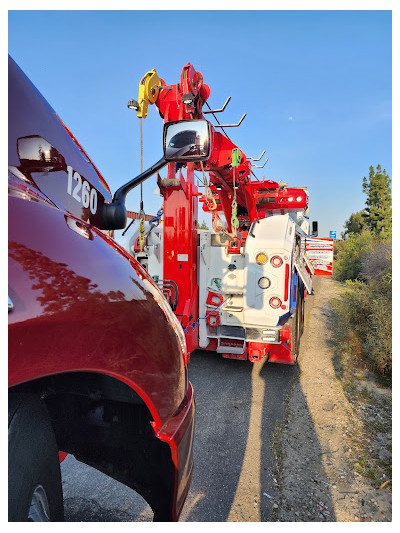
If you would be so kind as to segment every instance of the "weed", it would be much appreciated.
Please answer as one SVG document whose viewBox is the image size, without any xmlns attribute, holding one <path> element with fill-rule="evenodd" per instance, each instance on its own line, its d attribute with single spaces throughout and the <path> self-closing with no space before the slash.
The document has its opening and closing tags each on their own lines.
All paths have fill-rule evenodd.
<svg viewBox="0 0 400 533">
<path fill-rule="evenodd" d="M 342 293 L 339 299 L 332 302 L 332 313 L 331 328 L 334 351 L 333 362 L 337 378 L 341 381 L 345 393 L 353 409 L 353 417 L 362 423 L 361 427 L 355 424 L 349 424 L 347 436 L 357 461 L 354 466 L 354 470 L 372 481 L 375 487 L 379 487 L 384 482 L 391 479 L 392 474 L 391 459 L 391 414 L 392 402 L 390 394 L 381 394 L 375 382 L 389 386 L 391 381 L 377 372 L 377 362 L 371 363 L 371 358 L 365 357 L 363 340 L 360 334 L 360 327 L 352 329 L 349 322 L 349 317 L 353 311 L 349 302 L 346 298 L 350 298 L 348 291 L 354 290 L 351 284 Z M 375 369 L 375 377 L 368 369 Z M 387 485 L 384 490 L 391 490 L 391 486 Z M 358 322 L 363 321 L 359 317 Z"/>
</svg>

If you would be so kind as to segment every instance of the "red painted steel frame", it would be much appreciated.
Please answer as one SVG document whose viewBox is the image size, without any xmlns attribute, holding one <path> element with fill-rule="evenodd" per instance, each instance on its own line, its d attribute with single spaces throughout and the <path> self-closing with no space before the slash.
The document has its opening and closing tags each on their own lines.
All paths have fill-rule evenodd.
<svg viewBox="0 0 400 533">
<path fill-rule="evenodd" d="M 198 318 L 197 251 L 198 195 L 203 203 L 203 211 L 209 211 L 204 197 L 199 194 L 194 183 L 194 170 L 201 171 L 201 164 L 186 163 L 186 180 L 180 169 L 176 178 L 176 164 L 171 162 L 168 166 L 167 186 L 159 179 L 160 190 L 164 198 L 164 250 L 163 275 L 165 280 L 172 280 L 176 282 L 179 290 L 178 306 L 176 312 L 184 328 L 190 323 L 196 322 Z M 251 165 L 245 154 L 240 150 L 240 165 L 232 169 L 232 150 L 238 147 L 223 134 L 216 131 L 211 124 L 212 142 L 212 151 L 210 157 L 204 164 L 204 170 L 209 172 L 211 187 L 218 205 L 217 210 L 224 213 L 228 231 L 232 231 L 231 224 L 233 192 L 233 179 L 238 187 L 236 191 L 237 204 L 241 211 L 239 218 L 240 226 L 239 230 L 244 231 L 255 218 L 263 218 L 274 210 L 303 209 L 308 206 L 308 196 L 305 190 L 300 188 L 282 189 L 278 183 L 271 180 L 261 181 L 250 181 Z M 202 108 L 210 94 L 210 89 L 203 81 L 203 77 L 189 62 L 182 70 L 180 82 L 174 85 L 168 85 L 161 79 L 162 88 L 155 102 L 165 123 L 173 121 L 203 118 Z M 281 362 L 290 362 L 290 343 L 288 353 L 285 345 L 277 347 L 274 345 L 270 347 L 271 358 Z M 185 331 L 189 354 L 198 347 L 198 325 Z M 183 100 L 192 102 L 184 105 Z M 247 347 L 248 353 L 252 354 L 251 349 Z"/>
<path fill-rule="evenodd" d="M 187 326 L 189 322 L 196 322 L 198 318 L 197 252 L 198 203 L 197 198 L 198 194 L 196 185 L 194 183 L 194 164 L 188 163 L 186 171 L 186 180 L 184 180 L 181 170 L 179 170 L 179 186 L 164 187 L 159 179 L 160 190 L 164 197 L 164 250 L 163 273 L 164 280 L 172 280 L 177 283 L 179 296 L 177 308 L 175 312 L 181 321 L 183 328 Z M 189 354 L 198 347 L 198 324 L 193 328 L 189 328 L 186 334 L 186 340 Z M 171 163 L 168 167 L 167 179 L 175 179 L 175 164 Z"/>
</svg>

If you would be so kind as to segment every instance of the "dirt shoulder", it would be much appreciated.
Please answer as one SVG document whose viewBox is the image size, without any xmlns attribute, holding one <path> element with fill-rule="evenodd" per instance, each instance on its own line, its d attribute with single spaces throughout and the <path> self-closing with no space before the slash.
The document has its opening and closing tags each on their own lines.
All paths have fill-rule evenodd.
<svg viewBox="0 0 400 533">
<path fill-rule="evenodd" d="M 358 374 L 352 373 L 351 386 L 342 379 L 350 362 L 345 355 L 340 360 L 341 372 L 338 372 L 338 347 L 335 340 L 331 302 L 340 292 L 340 285 L 330 278 L 318 278 L 314 295 L 309 298 L 299 360 L 300 374 L 293 384 L 287 399 L 286 415 L 283 424 L 277 427 L 274 448 L 278 464 L 276 481 L 280 494 L 280 500 L 275 506 L 275 521 L 336 521 L 340 522 L 391 521 L 391 482 L 388 471 L 379 465 L 388 464 L 388 456 L 391 452 L 391 391 L 378 386 L 364 371 Z M 370 457 L 377 459 L 372 464 Z"/>
</svg>

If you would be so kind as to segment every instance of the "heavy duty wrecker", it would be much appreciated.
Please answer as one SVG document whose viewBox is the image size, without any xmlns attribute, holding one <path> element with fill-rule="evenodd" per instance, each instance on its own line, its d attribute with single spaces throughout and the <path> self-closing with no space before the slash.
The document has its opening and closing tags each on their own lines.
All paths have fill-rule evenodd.
<svg viewBox="0 0 400 533">
<path fill-rule="evenodd" d="M 168 163 L 167 175 L 163 179 L 157 172 L 157 182 L 164 201 L 163 208 L 154 219 L 145 224 L 142 202 L 140 221 L 134 222 L 116 237 L 117 242 L 142 263 L 161 288 L 184 329 L 189 353 L 198 348 L 215 351 L 227 358 L 256 361 L 264 357 L 271 362 L 295 364 L 304 322 L 304 299 L 312 290 L 312 279 L 315 274 L 332 275 L 332 239 L 317 239 L 317 223 L 313 223 L 312 232 L 306 215 L 308 208 L 308 192 L 306 188 L 292 188 L 272 180 L 257 180 L 251 167 L 263 168 L 253 163 L 261 159 L 250 158 L 225 135 L 217 130 L 240 125 L 245 116 L 236 124 L 221 125 L 214 115 L 226 108 L 229 98 L 222 109 L 211 110 L 206 102 L 211 90 L 203 81 L 203 77 L 189 62 L 182 71 L 179 83 L 168 86 L 153 69 L 140 81 L 138 101 L 130 100 L 128 107 L 135 109 L 140 120 L 146 117 L 149 104 L 155 104 L 164 122 L 164 158 L 134 180 L 136 185 Z M 199 230 L 198 225 L 198 200 L 202 203 L 204 212 L 211 213 L 213 231 Z M 200 193 L 195 181 L 195 171 L 200 172 L 205 194 Z M 211 113 L 219 124 L 213 125 L 204 118 Z M 127 193 L 122 187 L 114 197 L 114 202 Z M 225 215 L 226 227 L 219 217 Z M 203 111 L 204 103 L 209 109 Z"/>
</svg>

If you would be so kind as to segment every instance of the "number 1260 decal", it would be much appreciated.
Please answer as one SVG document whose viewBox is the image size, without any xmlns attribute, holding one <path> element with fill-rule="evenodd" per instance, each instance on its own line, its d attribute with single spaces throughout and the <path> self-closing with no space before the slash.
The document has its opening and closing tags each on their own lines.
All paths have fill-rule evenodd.
<svg viewBox="0 0 400 533">
<path fill-rule="evenodd" d="M 97 207 L 97 192 L 95 188 L 91 187 L 89 183 L 81 177 L 79 173 L 73 170 L 72 166 L 67 166 L 68 176 L 67 193 L 69 194 L 86 208 L 90 207 L 90 210 L 93 215 L 96 213 Z"/>
</svg>

